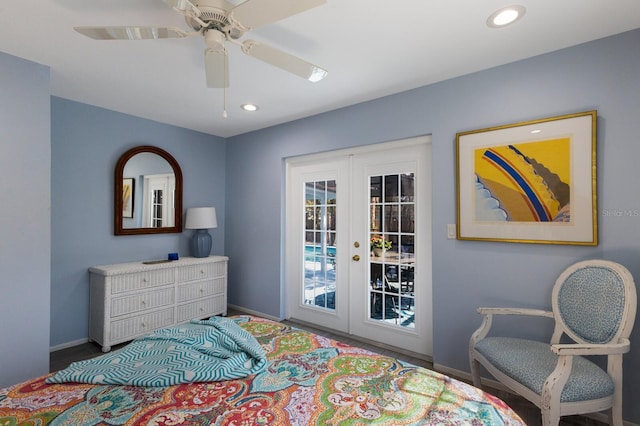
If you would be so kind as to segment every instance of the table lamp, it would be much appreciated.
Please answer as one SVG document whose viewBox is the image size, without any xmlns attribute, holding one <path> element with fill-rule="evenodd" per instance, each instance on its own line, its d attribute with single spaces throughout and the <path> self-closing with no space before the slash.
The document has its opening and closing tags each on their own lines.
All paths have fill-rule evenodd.
<svg viewBox="0 0 640 426">
<path fill-rule="evenodd" d="M 186 214 L 185 229 L 196 229 L 190 242 L 191 248 L 191 254 L 193 257 L 200 258 L 208 257 L 211 251 L 212 243 L 212 238 L 207 229 L 217 228 L 217 221 L 216 212 L 214 207 L 198 207 L 196 208 L 188 208 Z"/>
</svg>

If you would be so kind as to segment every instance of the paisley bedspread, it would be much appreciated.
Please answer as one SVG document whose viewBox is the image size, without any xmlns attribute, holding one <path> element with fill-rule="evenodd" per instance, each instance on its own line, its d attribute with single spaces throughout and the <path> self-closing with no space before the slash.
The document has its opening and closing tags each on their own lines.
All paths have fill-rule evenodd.
<svg viewBox="0 0 640 426">
<path fill-rule="evenodd" d="M 265 319 L 251 316 L 238 316 L 236 321 L 259 341 L 267 356 L 267 367 L 260 373 L 239 379 L 176 385 L 168 387 L 152 387 L 76 384 L 45 384 L 45 376 L 0 390 L 0 425 L 221 425 L 238 426 L 261 425 L 394 425 L 525 425 L 523 421 L 502 401 L 471 386 L 438 373 L 404 363 L 398 360 Z"/>
</svg>

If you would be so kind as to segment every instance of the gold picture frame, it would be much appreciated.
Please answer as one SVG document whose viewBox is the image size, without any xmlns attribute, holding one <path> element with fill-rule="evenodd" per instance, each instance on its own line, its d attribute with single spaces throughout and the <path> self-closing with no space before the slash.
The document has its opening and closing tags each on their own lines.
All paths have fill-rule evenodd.
<svg viewBox="0 0 640 426">
<path fill-rule="evenodd" d="M 457 180 L 457 239 L 525 243 L 587 245 L 598 245 L 596 191 L 596 130 L 597 112 L 596 110 L 456 133 Z"/>
</svg>

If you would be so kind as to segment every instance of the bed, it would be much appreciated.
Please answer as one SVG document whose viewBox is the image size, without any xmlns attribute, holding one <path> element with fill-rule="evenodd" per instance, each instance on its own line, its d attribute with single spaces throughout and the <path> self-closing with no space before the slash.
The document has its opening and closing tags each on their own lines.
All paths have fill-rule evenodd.
<svg viewBox="0 0 640 426">
<path fill-rule="evenodd" d="M 43 376 L 0 390 L 0 425 L 178 425 L 298 425 L 357 425 L 362 424 L 385 425 L 526 425 L 503 401 L 472 386 L 435 372 L 283 324 L 255 316 L 240 315 L 229 318 L 253 336 L 264 351 L 266 361 L 260 372 L 236 379 L 160 386 L 106 385 L 75 383 L 45 383 L 52 375 Z"/>
</svg>

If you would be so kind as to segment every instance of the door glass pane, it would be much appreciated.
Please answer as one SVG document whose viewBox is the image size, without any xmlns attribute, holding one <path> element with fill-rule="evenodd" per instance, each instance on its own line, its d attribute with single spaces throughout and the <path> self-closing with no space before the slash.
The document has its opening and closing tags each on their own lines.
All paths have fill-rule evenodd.
<svg viewBox="0 0 640 426">
<path fill-rule="evenodd" d="M 371 176 L 370 179 L 370 197 L 371 203 L 378 203 L 382 202 L 382 176 Z"/>
<path fill-rule="evenodd" d="M 163 197 L 163 190 L 154 190 L 152 196 L 152 209 L 151 207 L 152 215 L 152 227 L 162 227 L 162 220 L 163 202 L 164 204 Z"/>
<path fill-rule="evenodd" d="M 400 327 L 415 328 L 415 300 L 414 289 L 415 277 L 414 238 L 415 220 L 414 173 L 370 177 L 370 188 L 369 205 L 370 217 L 369 232 L 371 253 L 369 260 L 369 319 Z"/>
<path fill-rule="evenodd" d="M 304 225 L 305 223 L 304 262 L 303 303 L 324 309 L 335 310 L 336 256 L 336 184 L 335 180 L 306 182 L 305 186 Z"/>
<path fill-rule="evenodd" d="M 393 202 L 398 201 L 399 190 L 398 183 L 399 185 L 399 180 L 397 175 L 388 175 L 384 177 L 384 191 L 385 189 L 384 198 L 384 202 Z"/>
<path fill-rule="evenodd" d="M 385 214 L 384 217 L 385 223 L 384 228 L 386 232 L 397 232 L 399 224 L 398 209 L 398 203 L 391 204 L 393 205 L 385 204 L 384 209 Z"/>
<path fill-rule="evenodd" d="M 402 201 L 410 202 L 414 201 L 414 178 L 413 174 L 402 174 L 401 177 L 401 195 Z"/>
<path fill-rule="evenodd" d="M 401 232 L 404 234 L 412 234 L 414 231 L 414 225 L 415 221 L 414 214 L 414 204 L 408 204 L 404 203 L 401 205 L 400 226 Z"/>
</svg>

